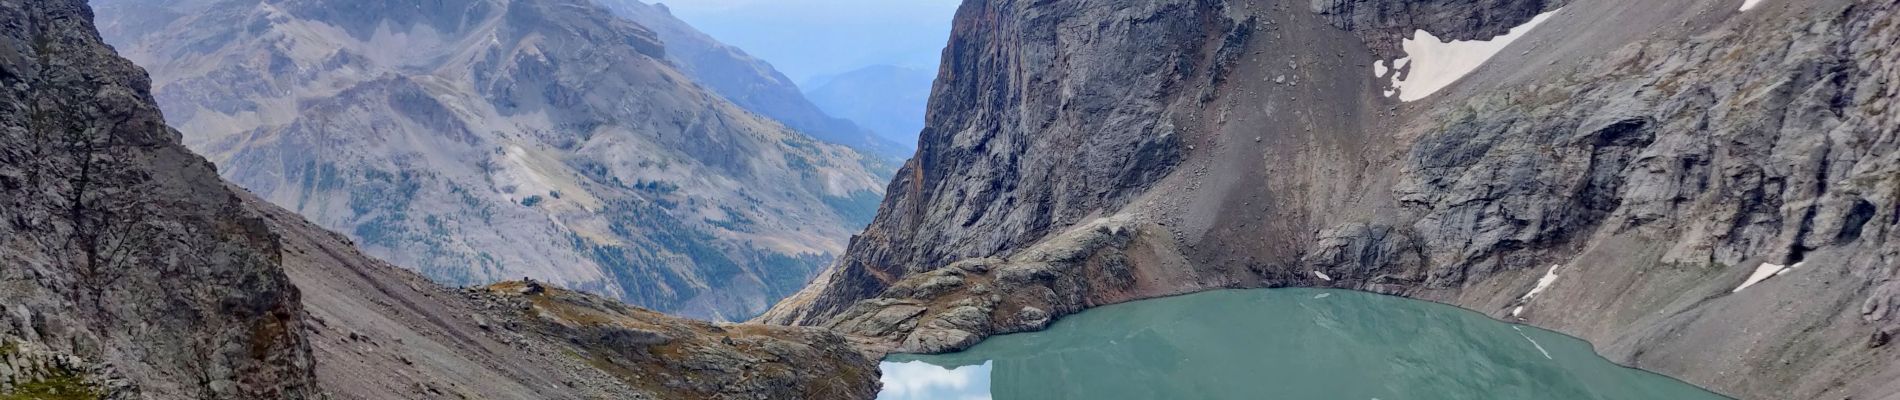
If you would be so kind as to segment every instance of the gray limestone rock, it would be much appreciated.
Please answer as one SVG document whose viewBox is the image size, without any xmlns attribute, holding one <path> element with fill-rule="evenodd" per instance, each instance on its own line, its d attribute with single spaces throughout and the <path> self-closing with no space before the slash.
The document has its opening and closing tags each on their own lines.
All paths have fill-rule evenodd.
<svg viewBox="0 0 1900 400">
<path fill-rule="evenodd" d="M 180 145 L 178 132 L 166 126 L 150 95 L 146 74 L 99 40 L 85 1 L 0 2 L 0 67 L 0 266 L 0 352 L 0 363 L 9 376 L 0 387 L 0 397 L 26 385 L 57 385 L 52 389 L 110 399 L 161 398 L 244 399 L 316 397 L 317 393 L 300 294 L 282 272 L 279 239 L 217 177 L 212 165 Z"/>
</svg>

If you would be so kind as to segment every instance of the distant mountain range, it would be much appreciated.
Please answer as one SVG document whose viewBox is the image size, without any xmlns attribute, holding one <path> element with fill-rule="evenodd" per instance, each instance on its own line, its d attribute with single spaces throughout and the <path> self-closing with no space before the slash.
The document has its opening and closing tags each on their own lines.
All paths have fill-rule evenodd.
<svg viewBox="0 0 1900 400">
<path fill-rule="evenodd" d="M 106 40 L 150 72 L 157 102 L 191 148 L 218 163 L 221 175 L 270 201 L 350 236 L 369 252 L 445 283 L 469 285 L 527 276 L 691 316 L 716 319 L 747 318 L 802 285 L 876 211 L 890 156 L 872 156 L 818 139 L 876 149 L 871 134 L 819 111 L 768 66 L 638 3 L 614 3 L 617 14 L 589 1 L 450 0 L 417 4 L 358 0 L 293 0 L 159 3 L 135 0 L 100 0 L 95 4 Z"/>
<path fill-rule="evenodd" d="M 792 128 L 823 141 L 845 145 L 869 154 L 885 156 L 896 162 L 908 157 L 914 145 L 914 137 L 903 140 L 893 140 L 853 123 L 855 119 L 835 114 L 830 115 L 805 97 L 794 82 L 765 62 L 750 55 L 738 48 L 719 42 L 672 15 L 665 5 L 645 3 L 637 0 L 598 0 L 617 15 L 630 20 L 655 32 L 668 48 L 666 60 L 699 83 L 741 107 L 779 121 Z M 924 89 L 929 90 L 927 80 Z"/>
<path fill-rule="evenodd" d="M 849 119 L 875 132 L 887 140 L 903 143 L 908 148 L 915 148 L 919 131 L 924 127 L 924 116 L 935 74 L 931 71 L 888 65 L 875 65 L 840 74 L 816 78 L 804 85 L 805 95 L 825 111 L 833 115 Z"/>
<path fill-rule="evenodd" d="M 898 65 L 934 71 L 952 27 L 951 20 L 963 1 L 953 0 L 659 0 L 650 2 L 667 9 L 671 14 L 724 43 L 744 49 L 753 56 L 770 61 L 774 67 L 801 85 L 822 76 L 835 75 L 872 65 Z"/>
</svg>

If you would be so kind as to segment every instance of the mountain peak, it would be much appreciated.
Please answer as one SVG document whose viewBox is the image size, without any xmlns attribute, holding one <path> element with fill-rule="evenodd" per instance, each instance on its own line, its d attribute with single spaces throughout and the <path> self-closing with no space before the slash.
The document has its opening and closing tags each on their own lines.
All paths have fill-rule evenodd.
<svg viewBox="0 0 1900 400">
<path fill-rule="evenodd" d="M 709 318 L 745 318 L 792 291 L 834 254 L 872 206 L 882 187 L 868 166 L 882 162 L 844 147 L 818 142 L 778 122 L 747 111 L 678 69 L 659 32 L 614 15 L 591 1 L 525 1 L 473 0 L 412 4 L 288 0 L 240 9 L 214 7 L 184 15 L 145 34 L 115 39 L 154 74 L 157 99 L 184 132 L 187 143 L 220 163 L 223 175 L 276 204 L 298 211 L 330 228 L 349 233 L 370 252 L 451 284 L 477 284 L 503 278 L 530 276 L 668 311 Z M 106 1 L 109 10 L 136 10 L 138 5 Z M 108 12 L 102 19 L 128 22 L 137 16 Z"/>
</svg>

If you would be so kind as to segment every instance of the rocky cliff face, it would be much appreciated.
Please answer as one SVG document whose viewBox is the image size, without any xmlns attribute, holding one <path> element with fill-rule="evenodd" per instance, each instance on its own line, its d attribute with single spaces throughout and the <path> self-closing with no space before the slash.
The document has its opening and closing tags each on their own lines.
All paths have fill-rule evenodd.
<svg viewBox="0 0 1900 400">
<path fill-rule="evenodd" d="M 1098 215 L 1098 210 L 1120 207 L 1179 162 L 1183 153 L 1181 125 L 1199 101 L 1193 88 L 1213 83 L 1203 77 L 1219 64 L 1215 48 L 1200 45 L 1206 36 L 1247 35 L 1210 7 L 1184 3 L 1125 5 L 1077 2 L 1037 6 L 1022 2 L 968 2 L 958 11 L 916 157 L 901 168 L 889 186 L 881 212 L 825 278 L 833 284 L 812 287 L 824 291 L 810 308 L 827 317 L 858 299 L 873 296 L 900 277 L 933 269 L 958 259 L 989 256 L 1024 245 L 1059 228 Z M 1077 41 L 1148 36 L 1187 46 L 1168 46 L 1160 52 L 1134 40 L 1101 40 L 1102 46 L 1074 47 L 1055 39 L 1066 30 L 1076 30 Z M 1109 27 L 1078 29 L 1103 20 Z M 1018 69 L 1026 64 L 1045 68 Z"/>
<path fill-rule="evenodd" d="M 470 285 L 528 276 L 672 312 L 713 319 L 746 318 L 800 287 L 870 216 L 881 193 L 871 166 L 882 161 L 818 141 L 740 108 L 702 87 L 667 61 L 677 55 L 654 30 L 617 18 L 592 2 L 461 0 L 420 6 L 349 1 L 289 1 L 158 4 L 136 1 L 100 1 L 105 21 L 124 52 L 153 71 L 157 99 L 194 148 L 220 164 L 225 177 L 328 228 L 348 233 L 369 252 L 449 284 Z"/>
<path fill-rule="evenodd" d="M 1053 318 L 1096 305 L 1219 287 L 1317 286 L 1350 288 L 1445 302 L 1582 336 L 1611 358 L 1744 398 L 1873 398 L 1899 392 L 1892 352 L 1895 244 L 1888 236 L 1900 222 L 1894 122 L 1896 58 L 1888 49 L 1899 39 L 1900 6 L 1884 1 L 1763 2 L 1744 11 L 1740 1 L 1504 1 L 1314 2 L 1137 0 L 1086 2 L 971 1 L 961 8 L 918 157 L 897 174 L 877 220 L 821 280 L 765 315 L 768 321 L 836 327 L 898 351 L 938 352 L 964 348 L 986 335 L 1042 328 Z M 1551 17 L 1455 84 L 1417 101 L 1403 102 L 1388 89 L 1414 66 L 1397 62 L 1409 37 L 1488 39 L 1552 10 Z"/>
<path fill-rule="evenodd" d="M 677 18 L 662 4 L 650 4 L 637 0 L 599 0 L 600 4 L 618 15 L 655 32 L 668 48 L 667 60 L 697 82 L 743 108 L 781 122 L 787 126 L 823 141 L 845 145 L 864 153 L 899 160 L 910 157 L 915 149 L 911 140 L 892 140 L 849 120 L 829 115 L 805 96 L 797 85 L 769 64 L 748 54 L 741 49 L 721 43 Z"/>
<path fill-rule="evenodd" d="M 1562 7 L 1571 0 L 1464 0 L 1375 2 L 1355 0 L 1310 0 L 1309 8 L 1335 27 L 1353 32 L 1364 40 L 1366 47 L 1380 58 L 1396 58 L 1406 56 L 1400 42 L 1412 38 L 1420 30 L 1426 31 L 1444 40 L 1484 40 L 1500 36 L 1537 14 Z"/>
<path fill-rule="evenodd" d="M 112 53 L 92 28 L 90 9 L 81 1 L 0 2 L 0 71 L 0 222 L 0 348 L 0 395 L 10 398 L 197 398 L 214 399 L 307 398 L 315 394 L 311 355 L 303 335 L 305 313 L 297 291 L 278 267 L 280 247 L 263 221 L 244 209 L 239 198 L 225 189 L 211 165 L 179 144 L 178 133 L 165 125 L 149 94 L 149 81 L 136 66 Z"/>
</svg>

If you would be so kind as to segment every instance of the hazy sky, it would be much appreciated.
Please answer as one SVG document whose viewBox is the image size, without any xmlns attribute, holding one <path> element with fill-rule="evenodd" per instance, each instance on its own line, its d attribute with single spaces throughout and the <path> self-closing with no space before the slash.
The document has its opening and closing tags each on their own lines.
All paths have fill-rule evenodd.
<svg viewBox="0 0 1900 400">
<path fill-rule="evenodd" d="M 658 2 L 666 5 L 674 15 L 721 41 L 738 47 L 769 62 L 796 82 L 803 83 L 815 77 L 840 73 L 871 65 L 886 64 L 925 69 L 934 72 L 938 58 L 948 36 L 950 21 L 960 0 L 671 0 Z"/>
</svg>

